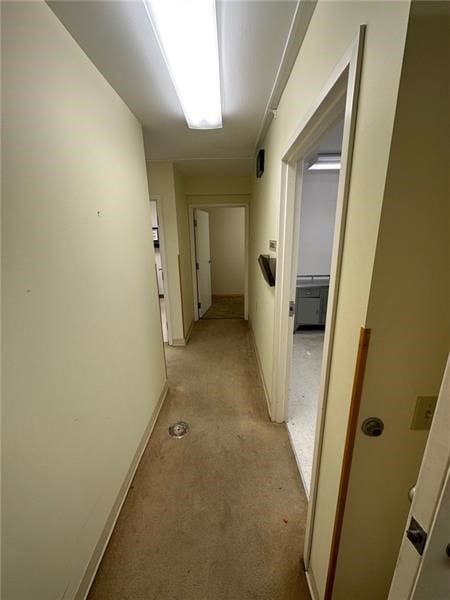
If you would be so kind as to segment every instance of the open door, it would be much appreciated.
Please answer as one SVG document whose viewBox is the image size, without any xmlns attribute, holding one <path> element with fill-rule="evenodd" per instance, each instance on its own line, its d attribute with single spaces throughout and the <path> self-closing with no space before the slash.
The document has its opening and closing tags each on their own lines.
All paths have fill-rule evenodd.
<svg viewBox="0 0 450 600">
<path fill-rule="evenodd" d="M 211 284 L 211 267 L 210 244 L 209 215 L 206 211 L 199 209 L 195 209 L 194 218 L 195 242 L 196 266 L 198 301 L 198 311 L 200 319 L 204 315 L 211 306 L 212 301 Z"/>
<path fill-rule="evenodd" d="M 450 487 L 449 470 L 450 448 L 450 359 L 449 357 L 424 455 L 415 489 L 402 543 L 392 582 L 388 600 L 425 600 L 450 598 Z"/>
</svg>

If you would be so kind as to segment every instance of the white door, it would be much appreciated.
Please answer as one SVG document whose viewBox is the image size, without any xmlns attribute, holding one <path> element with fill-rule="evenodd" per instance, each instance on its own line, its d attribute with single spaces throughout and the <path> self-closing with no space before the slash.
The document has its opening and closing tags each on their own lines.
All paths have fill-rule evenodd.
<svg viewBox="0 0 450 600">
<path fill-rule="evenodd" d="M 399 555 L 392 582 L 388 600 L 446 600 L 450 598 L 450 514 L 450 483 L 449 479 L 450 445 L 450 357 L 444 376 L 417 483 Z M 424 542 L 424 547 L 421 554 L 420 549 L 420 542 Z"/>
<path fill-rule="evenodd" d="M 199 309 L 198 308 L 200 319 L 211 306 L 211 268 L 210 245 L 209 214 L 205 210 L 195 209 L 194 221 L 195 237 L 196 262 L 197 272 L 197 285 Z"/>
</svg>

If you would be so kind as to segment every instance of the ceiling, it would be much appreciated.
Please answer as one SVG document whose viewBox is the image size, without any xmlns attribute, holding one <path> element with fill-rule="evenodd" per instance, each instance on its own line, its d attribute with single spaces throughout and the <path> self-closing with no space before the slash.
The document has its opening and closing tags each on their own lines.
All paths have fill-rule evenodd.
<svg viewBox="0 0 450 600">
<path fill-rule="evenodd" d="M 188 128 L 154 33 L 141 0 L 85 1 L 49 0 L 48 4 L 77 42 L 129 107 L 143 125 L 146 159 L 173 160 L 184 174 L 215 173 L 243 175 L 252 169 L 254 152 L 267 114 L 266 108 L 271 98 L 291 28 L 296 17 L 297 1 L 271 0 L 217 0 L 217 13 L 221 70 L 223 129 L 213 130 L 192 130 Z"/>
</svg>

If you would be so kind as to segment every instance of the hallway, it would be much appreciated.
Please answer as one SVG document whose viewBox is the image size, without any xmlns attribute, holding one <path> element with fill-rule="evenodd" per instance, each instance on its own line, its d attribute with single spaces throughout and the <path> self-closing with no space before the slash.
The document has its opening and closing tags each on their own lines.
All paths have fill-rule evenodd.
<svg viewBox="0 0 450 600">
<path fill-rule="evenodd" d="M 196 324 L 189 345 L 185 348 L 167 348 L 167 362 L 170 390 L 130 490 L 89 596 L 89 600 L 240 600 L 296 600 L 310 599 L 300 562 L 303 546 L 306 503 L 285 426 L 270 423 L 247 324 L 244 320 L 203 320 Z M 168 436 L 168 427 L 177 420 L 186 420 L 192 428 L 183 439 Z"/>
</svg>

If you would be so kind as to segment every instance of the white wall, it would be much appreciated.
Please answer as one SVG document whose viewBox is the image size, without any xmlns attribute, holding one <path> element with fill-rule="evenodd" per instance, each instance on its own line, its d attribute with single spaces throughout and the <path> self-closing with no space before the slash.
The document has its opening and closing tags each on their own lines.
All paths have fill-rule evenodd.
<svg viewBox="0 0 450 600">
<path fill-rule="evenodd" d="M 191 251 L 188 208 L 186 199 L 184 178 L 175 166 L 174 169 L 174 185 L 177 216 L 177 223 L 179 250 L 180 283 L 181 293 L 181 304 L 184 330 L 184 339 L 188 336 L 194 320 L 194 301 L 192 272 Z"/>
<path fill-rule="evenodd" d="M 243 295 L 245 288 L 245 207 L 214 207 L 208 208 L 210 228 L 211 270 L 212 295 Z"/>
<path fill-rule="evenodd" d="M 154 264 L 150 213 L 141 126 L 44 2 L 15 2 L 2 4 L 3 186 L 3 376 L 3 600 L 73 600 L 165 385 L 165 371 Z"/>
<path fill-rule="evenodd" d="M 164 229 L 164 236 L 166 255 L 167 278 L 165 284 L 165 288 L 170 300 L 170 318 L 171 330 L 174 343 L 182 344 L 184 340 L 183 323 L 183 315 L 181 305 L 181 294 L 178 258 L 180 252 L 179 248 L 177 214 L 173 168 L 172 162 L 164 161 L 149 161 L 147 165 L 148 182 L 150 194 L 160 196 Z"/>
<path fill-rule="evenodd" d="M 303 184 L 301 198 L 301 205 L 298 264 L 297 273 L 301 275 L 329 275 L 330 271 L 335 219 L 339 172 L 310 172 L 306 171 L 303 176 Z"/>
<path fill-rule="evenodd" d="M 170 161 L 148 161 L 147 170 L 150 193 L 160 196 L 163 215 L 167 271 L 168 276 L 165 286 L 170 302 L 170 316 L 173 341 L 175 345 L 184 345 L 194 319 L 194 313 L 191 260 L 190 253 L 190 241 L 187 204 L 184 187 L 184 179 L 178 171 Z"/>
<path fill-rule="evenodd" d="M 450 218 L 448 152 L 448 20 L 450 6 L 446 3 L 414 2 L 412 6 L 388 165 L 366 323 L 371 333 L 359 420 L 375 415 L 383 419 L 386 431 L 378 439 L 369 438 L 357 429 L 342 535 L 344 541 L 338 560 L 334 597 L 338 600 L 363 596 L 369 600 L 387 597 L 409 510 L 408 490 L 415 484 L 429 431 L 410 429 L 417 397 L 438 395 L 450 347 Z"/>
</svg>

